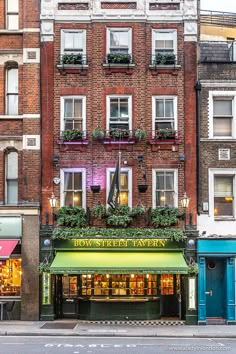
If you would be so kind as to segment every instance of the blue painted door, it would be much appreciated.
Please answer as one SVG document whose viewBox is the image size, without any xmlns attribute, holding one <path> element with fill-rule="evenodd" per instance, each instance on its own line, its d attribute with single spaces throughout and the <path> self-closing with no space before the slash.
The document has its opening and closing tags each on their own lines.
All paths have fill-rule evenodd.
<svg viewBox="0 0 236 354">
<path fill-rule="evenodd" d="M 225 318 L 225 303 L 226 299 L 225 268 L 225 261 L 221 259 L 214 259 L 208 258 L 206 264 L 206 317 L 216 317 Z"/>
</svg>

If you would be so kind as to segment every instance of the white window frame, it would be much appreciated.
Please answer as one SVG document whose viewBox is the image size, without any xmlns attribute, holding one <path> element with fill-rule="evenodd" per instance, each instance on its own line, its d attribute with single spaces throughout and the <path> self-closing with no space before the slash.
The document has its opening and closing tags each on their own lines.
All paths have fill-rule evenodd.
<svg viewBox="0 0 236 354">
<path fill-rule="evenodd" d="M 6 73 L 5 94 L 5 111 L 7 115 L 13 116 L 17 116 L 19 113 L 19 68 L 16 66 L 10 66 L 6 68 Z M 8 84 L 9 78 L 9 71 L 15 69 L 13 70 L 17 70 L 17 81 L 16 83 L 17 87 L 17 92 L 9 92 Z M 17 102 L 16 113 L 9 113 L 9 99 L 7 99 L 11 96 L 17 96 Z"/>
<path fill-rule="evenodd" d="M 212 139 L 222 140 L 229 139 L 229 140 L 236 139 L 236 91 L 209 91 L 209 113 L 208 117 L 209 121 L 209 138 Z M 228 98 L 232 97 L 232 116 L 233 114 L 232 123 L 232 135 L 230 136 L 214 136 L 213 127 L 213 102 L 215 97 L 223 100 L 224 98 Z"/>
<path fill-rule="evenodd" d="M 110 100 L 113 98 L 128 98 L 128 116 L 129 114 L 128 129 L 129 131 L 132 130 L 132 96 L 130 95 L 107 95 L 106 100 L 106 110 L 107 114 L 106 125 L 106 130 L 110 130 L 109 126 L 110 124 Z"/>
<path fill-rule="evenodd" d="M 8 152 L 5 152 L 5 204 L 8 205 L 15 205 L 18 203 L 19 195 L 18 197 L 19 191 L 19 156 L 18 151 L 14 150 L 12 150 Z M 9 155 L 12 153 L 16 153 L 17 165 L 16 176 L 17 177 L 13 178 L 14 177 L 8 178 L 8 173 Z M 11 181 L 16 181 L 17 183 L 17 192 L 16 201 L 12 203 L 9 202 L 8 197 L 8 193 L 10 188 L 8 182 Z"/>
<path fill-rule="evenodd" d="M 86 169 L 84 168 L 65 168 L 60 170 L 60 207 L 65 206 L 64 199 L 64 185 L 65 177 L 64 179 L 65 172 L 82 172 L 82 208 L 86 209 Z"/>
<path fill-rule="evenodd" d="M 131 209 L 132 207 L 132 168 L 121 168 L 120 172 L 128 172 L 128 205 Z M 109 195 L 110 187 L 111 183 L 110 178 L 112 172 L 116 172 L 115 171 L 116 168 L 107 168 L 106 171 L 106 202 L 107 200 Z M 107 209 L 109 207 L 108 203 L 107 205 Z"/>
<path fill-rule="evenodd" d="M 64 113 L 65 99 L 78 99 L 82 100 L 82 131 L 86 131 L 86 96 L 83 96 L 71 95 L 69 96 L 61 96 L 60 104 L 61 120 L 60 125 L 61 131 L 64 131 Z"/>
<path fill-rule="evenodd" d="M 111 27 L 107 28 L 107 37 L 106 50 L 106 54 L 110 54 L 110 32 L 116 32 L 114 31 L 121 32 L 127 32 L 128 34 L 128 54 L 132 55 L 132 28 L 128 27 L 129 28 L 119 27 Z"/>
<path fill-rule="evenodd" d="M 6 12 L 6 28 L 10 31 L 20 30 L 19 29 L 19 0 L 14 0 L 14 5 L 16 5 L 16 10 L 14 11 L 8 11 L 8 5 L 9 1 L 7 0 L 5 2 L 6 9 L 5 14 Z M 9 18 L 11 16 L 17 16 L 17 25 L 11 29 L 9 25 L 11 22 Z"/>
<path fill-rule="evenodd" d="M 156 173 L 159 172 L 173 172 L 174 174 L 174 207 L 178 207 L 178 169 L 174 169 L 162 168 L 164 169 L 154 168 L 156 169 L 152 169 L 152 202 L 153 208 L 157 208 L 156 203 Z"/>
<path fill-rule="evenodd" d="M 152 29 L 152 55 L 156 55 L 155 48 L 155 40 L 159 39 L 159 36 L 163 38 L 164 37 L 171 37 L 171 40 L 172 38 L 174 43 L 173 48 L 173 55 L 174 53 L 177 61 L 177 30 L 175 29 Z"/>
<path fill-rule="evenodd" d="M 215 169 L 209 169 L 208 181 L 209 197 L 209 216 L 213 217 L 215 219 L 226 219 L 224 220 L 232 219 L 230 220 L 235 219 L 236 215 L 236 201 L 235 194 L 236 190 L 235 186 L 236 180 L 236 168 L 228 168 L 230 169 L 222 168 L 217 168 Z M 233 197 L 234 195 L 233 204 L 233 216 L 215 216 L 214 213 L 214 177 L 216 176 L 232 176 L 233 178 Z"/>
<path fill-rule="evenodd" d="M 155 95 L 157 96 L 152 96 L 152 131 L 155 132 L 155 128 L 156 114 L 156 100 L 159 99 L 172 99 L 173 101 L 174 120 L 174 130 L 178 130 L 177 121 L 177 111 L 178 113 L 177 106 L 177 96 L 173 96 Z"/>
<path fill-rule="evenodd" d="M 86 30 L 84 29 L 62 29 L 61 32 L 61 55 L 66 54 L 79 54 L 86 55 Z M 65 51 L 65 33 L 81 33 L 82 35 L 83 47 L 82 45 L 83 50 L 82 53 L 80 51 L 74 50 L 68 51 L 70 50 Z"/>
</svg>

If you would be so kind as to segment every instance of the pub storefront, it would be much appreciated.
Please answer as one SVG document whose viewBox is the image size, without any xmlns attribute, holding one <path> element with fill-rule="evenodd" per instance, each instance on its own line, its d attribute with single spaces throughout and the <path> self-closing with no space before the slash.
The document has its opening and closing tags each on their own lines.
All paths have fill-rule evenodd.
<svg viewBox="0 0 236 354">
<path fill-rule="evenodd" d="M 184 258 L 184 243 L 172 241 L 168 239 L 106 239 L 98 237 L 93 239 L 54 240 L 54 250 L 55 256 L 50 268 L 50 273 L 43 273 L 42 280 L 42 296 L 41 319 L 49 319 L 50 315 L 56 318 L 74 318 L 84 320 L 149 320 L 165 318 L 172 318 L 177 320 L 185 319 L 186 309 L 186 284 L 188 268 Z"/>
</svg>

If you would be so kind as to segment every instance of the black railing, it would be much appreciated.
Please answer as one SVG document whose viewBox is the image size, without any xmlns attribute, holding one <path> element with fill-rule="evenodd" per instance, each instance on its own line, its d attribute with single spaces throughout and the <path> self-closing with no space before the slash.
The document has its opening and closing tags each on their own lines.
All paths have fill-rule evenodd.
<svg viewBox="0 0 236 354">
<path fill-rule="evenodd" d="M 88 140 L 88 133 L 85 131 L 74 129 L 70 130 L 61 131 L 60 135 L 60 139 L 58 139 L 62 142 L 66 142 L 65 141 L 69 142 L 78 141 L 83 141 Z"/>
<path fill-rule="evenodd" d="M 149 132 L 148 136 L 150 141 L 179 141 L 180 139 L 180 135 L 178 131 L 177 130 L 167 129 L 159 129 L 157 130 L 156 130 Z"/>
<path fill-rule="evenodd" d="M 64 54 L 59 56 L 59 64 L 62 65 L 78 65 L 82 66 L 84 65 L 88 65 L 88 60 L 87 55 L 77 54 Z"/>
</svg>

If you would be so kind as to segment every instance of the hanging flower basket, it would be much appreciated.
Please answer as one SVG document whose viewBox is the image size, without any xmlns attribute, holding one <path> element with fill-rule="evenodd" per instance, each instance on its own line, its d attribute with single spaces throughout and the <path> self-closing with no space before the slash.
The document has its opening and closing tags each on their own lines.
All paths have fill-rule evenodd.
<svg viewBox="0 0 236 354">
<path fill-rule="evenodd" d="M 145 184 L 143 185 L 138 185 L 138 189 L 140 193 L 145 193 L 147 191 L 148 187 L 149 186 Z"/>
<path fill-rule="evenodd" d="M 93 185 L 89 187 L 92 189 L 90 190 L 94 193 L 96 193 L 100 192 L 100 185 Z"/>
</svg>

